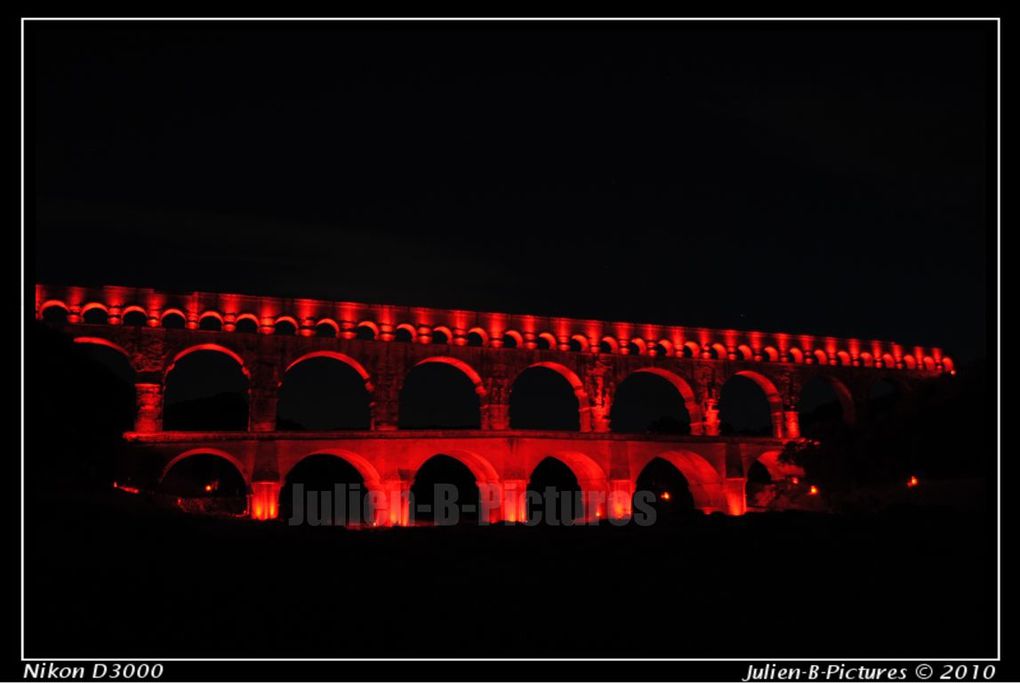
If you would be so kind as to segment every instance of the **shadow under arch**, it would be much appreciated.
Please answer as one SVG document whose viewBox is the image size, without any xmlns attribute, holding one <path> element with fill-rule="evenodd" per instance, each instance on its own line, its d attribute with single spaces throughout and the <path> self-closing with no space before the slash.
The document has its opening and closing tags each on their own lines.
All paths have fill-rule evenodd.
<svg viewBox="0 0 1020 683">
<path fill-rule="evenodd" d="M 723 478 L 712 464 L 703 457 L 693 452 L 682 450 L 671 450 L 662 452 L 651 458 L 640 468 L 638 476 L 635 480 L 635 494 L 642 472 L 656 460 L 664 461 L 680 472 L 686 480 L 694 506 L 699 509 L 709 511 L 724 509 L 723 488 Z"/>
<path fill-rule="evenodd" d="M 823 384 L 832 390 L 840 409 L 842 422 L 850 427 L 857 423 L 857 414 L 856 405 L 851 391 L 843 381 L 833 375 L 825 373 L 813 374 L 802 388 L 798 401 L 797 409 L 800 414 L 802 430 L 804 425 L 804 400 L 811 383 Z"/>
<path fill-rule="evenodd" d="M 248 479 L 244 466 L 236 457 L 222 450 L 211 448 L 196 448 L 184 452 L 171 459 L 162 469 L 156 488 L 162 503 L 171 503 L 182 511 L 218 514 L 241 515 L 248 510 Z"/>
<path fill-rule="evenodd" d="M 277 429 L 283 431 L 309 431 L 368 430 L 371 424 L 372 385 L 369 380 L 367 371 L 355 360 L 343 354 L 330 351 L 316 351 L 299 357 L 287 366 L 279 385 L 276 418 Z"/>
<path fill-rule="evenodd" d="M 250 378 L 250 371 L 244 360 L 239 353 L 228 347 L 220 344 L 212 343 L 204 343 L 190 346 L 176 353 L 164 371 L 163 375 L 165 384 L 167 378 L 175 368 L 178 362 L 194 353 L 202 351 L 208 351 L 221 353 L 227 356 L 236 362 L 242 371 L 246 378 Z"/>
<path fill-rule="evenodd" d="M 780 393 L 772 380 L 762 373 L 751 370 L 739 370 L 727 377 L 720 390 L 720 418 L 724 420 L 723 409 L 723 393 L 734 378 L 741 377 L 751 381 L 761 390 L 768 405 L 771 435 L 777 438 L 781 438 L 783 431 L 783 401 Z"/>
<path fill-rule="evenodd" d="M 249 409 L 250 373 L 239 353 L 219 344 L 198 344 L 186 348 L 177 353 L 164 371 L 163 382 L 163 404 L 164 428 L 168 431 L 180 430 L 185 431 L 246 431 L 249 427 Z"/>
<path fill-rule="evenodd" d="M 482 405 L 486 392 L 479 374 L 466 362 L 448 356 L 433 356 L 417 362 L 403 379 L 399 394 L 398 429 L 477 429 L 481 427 Z"/>
<path fill-rule="evenodd" d="M 550 429 L 587 432 L 591 430 L 590 417 L 590 404 L 583 383 L 574 371 L 562 364 L 553 362 L 536 362 L 525 368 L 516 376 L 511 384 L 509 406 L 511 429 Z M 532 402 L 550 399 L 550 395 L 543 392 L 526 392 L 523 400 L 520 390 L 522 378 L 531 373 L 530 377 L 535 377 L 535 370 L 547 370 L 565 380 L 576 404 L 576 414 L 573 406 L 569 410 L 572 423 L 575 413 L 577 420 L 576 426 L 543 426 L 543 420 L 547 420 L 550 413 L 550 406 L 533 406 Z M 566 416 L 567 408 L 564 403 L 561 409 L 553 412 L 563 412 L 562 418 Z"/>
<path fill-rule="evenodd" d="M 688 414 L 691 432 L 694 433 L 698 425 L 703 424 L 703 416 L 701 407 L 692 388 L 688 382 L 678 374 L 661 368 L 651 367 L 646 367 L 635 370 L 626 376 L 617 387 L 617 392 L 622 384 L 635 375 L 651 375 L 663 379 L 676 389 Z M 613 408 L 615 408 L 616 402 L 614 395 Z"/>
<path fill-rule="evenodd" d="M 499 517 L 498 501 L 501 488 L 498 472 L 487 459 L 473 452 L 459 449 L 419 456 L 415 459 L 408 503 L 408 519 L 441 525 L 478 522 L 485 515 L 487 523 L 497 521 Z M 443 514 L 437 516 L 441 508 L 435 501 L 439 485 L 456 488 L 456 496 L 448 491 L 443 495 L 450 495 L 446 500 L 456 507 L 448 511 L 443 507 Z M 445 516 L 446 511 L 453 513 L 449 518 Z"/>
<path fill-rule="evenodd" d="M 292 523 L 304 523 L 316 526 L 357 526 L 374 524 L 377 512 L 372 507 L 376 502 L 370 496 L 382 492 L 382 485 L 378 471 L 366 458 L 346 449 L 320 449 L 306 454 L 292 463 L 284 474 L 278 502 L 281 517 Z M 294 499 L 299 493 L 304 496 L 300 502 Z"/>
</svg>

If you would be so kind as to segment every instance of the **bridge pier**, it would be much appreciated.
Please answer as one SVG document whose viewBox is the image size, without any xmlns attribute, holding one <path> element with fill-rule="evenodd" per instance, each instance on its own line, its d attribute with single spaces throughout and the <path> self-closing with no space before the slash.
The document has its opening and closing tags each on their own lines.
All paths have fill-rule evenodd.
<svg viewBox="0 0 1020 683">
<path fill-rule="evenodd" d="M 251 483 L 251 492 L 249 496 L 249 513 L 252 519 L 259 520 L 274 520 L 279 516 L 279 497 L 282 486 L 279 481 L 257 481 Z"/>
<path fill-rule="evenodd" d="M 383 506 L 375 509 L 373 522 L 377 526 L 408 526 L 410 522 L 410 496 L 411 482 L 403 479 L 389 479 L 382 482 L 381 493 Z"/>
<path fill-rule="evenodd" d="M 527 509 L 526 502 L 527 480 L 523 479 L 505 479 L 502 483 L 503 496 L 502 501 L 502 521 L 510 523 L 521 523 L 527 520 Z"/>
<path fill-rule="evenodd" d="M 162 431 L 163 403 L 163 386 L 160 381 L 148 381 L 135 383 L 137 409 L 135 421 L 135 433 L 150 434 Z"/>
<path fill-rule="evenodd" d="M 632 511 L 633 497 L 635 492 L 636 486 L 635 482 L 629 479 L 614 479 L 609 482 L 610 489 L 608 505 L 608 519 L 621 520 L 629 519 L 632 515 Z"/>
<path fill-rule="evenodd" d="M 787 410 L 783 413 L 784 419 L 784 434 L 779 436 L 780 438 L 795 439 L 800 438 L 799 413 L 795 407 Z"/>
<path fill-rule="evenodd" d="M 723 480 L 722 490 L 723 502 L 725 507 L 723 511 L 730 515 L 735 515 L 737 516 L 745 514 L 747 508 L 746 501 L 746 477 L 728 477 Z"/>
</svg>

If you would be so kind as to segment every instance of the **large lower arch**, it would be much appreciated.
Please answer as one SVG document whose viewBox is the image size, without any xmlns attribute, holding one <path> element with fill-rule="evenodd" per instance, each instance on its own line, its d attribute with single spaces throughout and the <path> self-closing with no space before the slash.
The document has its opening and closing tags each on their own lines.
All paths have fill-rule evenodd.
<svg viewBox="0 0 1020 683">
<path fill-rule="evenodd" d="M 341 450 L 323 450 L 309 454 L 294 463 L 287 471 L 279 495 L 279 509 L 282 518 L 295 525 L 304 524 L 315 526 L 357 526 L 373 524 L 376 517 L 369 494 L 380 489 L 379 474 L 369 461 L 354 453 Z"/>
<path fill-rule="evenodd" d="M 583 492 L 606 492 L 608 488 L 608 479 L 604 469 L 594 460 L 586 454 L 575 451 L 552 451 L 546 455 L 564 463 L 572 472 L 577 479 Z"/>
<path fill-rule="evenodd" d="M 282 473 L 285 479 L 295 467 L 308 458 L 314 456 L 329 456 L 344 461 L 356 470 L 364 481 L 366 486 L 371 490 L 377 490 L 381 488 L 381 478 L 378 471 L 371 462 L 364 457 L 354 452 L 344 449 L 326 448 L 328 449 L 318 449 L 303 456 L 290 465 L 288 469 Z"/>
<path fill-rule="evenodd" d="M 231 350 L 215 344 L 202 344 L 185 349 L 176 355 L 166 371 L 164 379 L 164 426 L 166 430 L 194 431 L 198 430 L 245 431 L 248 427 L 248 384 L 249 374 L 240 356 Z"/>
<path fill-rule="evenodd" d="M 755 457 L 746 468 L 747 474 L 745 488 L 745 494 L 748 507 L 761 509 L 770 507 L 779 492 L 776 485 L 785 481 L 796 482 L 805 475 L 803 469 L 791 463 L 785 463 L 780 460 L 782 450 L 769 450 Z"/>
<path fill-rule="evenodd" d="M 689 384 L 677 374 L 658 368 L 650 367 L 640 369 L 627 376 L 617 387 L 612 400 L 611 415 L 611 430 L 615 432 L 644 432 L 651 431 L 673 433 L 691 433 L 693 425 L 701 425 L 701 409 Z M 665 394 L 654 384 L 641 386 L 637 383 L 652 379 L 657 383 L 672 388 L 672 397 L 668 388 Z"/>
<path fill-rule="evenodd" d="M 541 362 L 530 365 L 516 377 L 511 388 L 509 406 L 511 429 L 532 429 L 578 431 L 590 431 L 590 405 L 581 380 L 572 370 L 560 364 L 551 362 Z"/>
<path fill-rule="evenodd" d="M 410 490 L 409 508 L 409 518 L 415 523 L 433 524 L 437 526 L 447 526 L 477 522 L 481 498 L 480 487 L 474 474 L 461 460 L 440 453 L 429 458 L 416 470 Z"/>
<path fill-rule="evenodd" d="M 705 511 L 724 509 L 723 490 L 723 479 L 717 470 L 703 457 L 693 452 L 681 450 L 671 450 L 660 453 L 643 465 L 641 472 L 657 459 L 666 462 L 677 470 L 687 482 L 689 493 L 694 506 Z M 635 481 L 636 494 L 640 478 L 640 472 Z"/>
<path fill-rule="evenodd" d="M 804 476 L 804 470 L 798 466 L 780 461 L 782 450 L 771 450 L 763 453 L 753 461 L 764 467 L 772 481 L 778 481 L 793 477 L 800 477 Z"/>
<path fill-rule="evenodd" d="M 729 433 L 758 434 L 764 435 L 769 434 L 781 439 L 783 432 L 783 402 L 780 394 L 774 383 L 767 377 L 761 373 L 749 370 L 742 370 L 731 375 L 723 385 L 720 393 L 719 416 L 721 423 L 728 428 Z M 754 383 L 765 397 L 764 407 L 759 411 L 758 406 L 754 405 L 755 398 L 737 385 L 741 380 L 734 381 L 737 377 Z M 763 415 L 766 410 L 768 415 Z"/>
<path fill-rule="evenodd" d="M 486 394 L 480 377 L 470 365 L 458 359 L 447 357 L 430 357 L 416 364 L 404 379 L 400 394 L 398 422 L 401 429 L 478 429 L 481 425 L 481 398 Z"/>
<path fill-rule="evenodd" d="M 534 467 L 528 479 L 525 504 L 527 524 L 534 526 L 550 526 L 569 525 L 586 520 L 583 487 L 575 472 L 568 465 L 558 458 L 550 456 L 543 459 Z"/>
<path fill-rule="evenodd" d="M 175 506 L 186 511 L 240 515 L 246 513 L 248 488 L 244 465 L 230 453 L 216 449 L 192 449 L 176 456 L 166 464 L 161 473 L 157 485 L 157 492 L 165 499 L 172 500 Z"/>
<path fill-rule="evenodd" d="M 498 483 L 500 479 L 498 472 L 489 460 L 472 451 L 457 449 L 451 449 L 442 453 L 442 455 L 455 459 L 465 466 L 473 475 L 479 484 L 491 484 Z M 437 454 L 421 454 L 410 462 L 410 469 L 417 472 L 425 462 Z"/>
</svg>

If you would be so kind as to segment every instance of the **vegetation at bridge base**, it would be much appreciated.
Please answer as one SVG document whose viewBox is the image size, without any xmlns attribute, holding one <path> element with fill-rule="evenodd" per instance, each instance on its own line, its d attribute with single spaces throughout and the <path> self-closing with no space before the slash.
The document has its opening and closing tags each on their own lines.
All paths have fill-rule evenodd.
<svg viewBox="0 0 1020 683">
<path fill-rule="evenodd" d="M 994 408 L 987 403 L 986 366 L 980 363 L 962 367 L 956 376 L 946 375 L 919 383 L 911 393 L 897 397 L 894 401 L 873 401 L 865 415 L 852 426 L 826 415 L 817 420 L 804 416 L 810 437 L 788 444 L 779 461 L 800 466 L 805 472 L 805 480 L 818 486 L 830 511 L 872 510 L 898 504 L 935 504 L 959 508 L 991 505 L 996 462 L 995 441 L 986 436 L 994 433 Z"/>
</svg>

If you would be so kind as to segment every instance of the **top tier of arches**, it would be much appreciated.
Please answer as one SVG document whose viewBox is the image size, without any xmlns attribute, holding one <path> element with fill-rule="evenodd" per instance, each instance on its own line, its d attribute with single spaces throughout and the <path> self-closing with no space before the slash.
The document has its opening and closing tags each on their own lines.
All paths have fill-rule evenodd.
<svg viewBox="0 0 1020 683">
<path fill-rule="evenodd" d="M 617 322 L 341 302 L 196 292 L 187 294 L 170 294 L 148 289 L 117 287 L 57 287 L 36 285 L 36 316 L 45 319 L 61 317 L 74 324 L 101 324 L 175 328 L 231 333 L 314 336 L 402 343 L 550 350 L 577 353 L 635 355 L 662 357 L 879 368 L 955 373 L 954 362 L 938 348 L 908 347 L 884 341 Z"/>
</svg>

